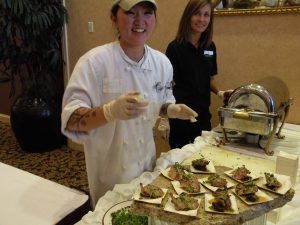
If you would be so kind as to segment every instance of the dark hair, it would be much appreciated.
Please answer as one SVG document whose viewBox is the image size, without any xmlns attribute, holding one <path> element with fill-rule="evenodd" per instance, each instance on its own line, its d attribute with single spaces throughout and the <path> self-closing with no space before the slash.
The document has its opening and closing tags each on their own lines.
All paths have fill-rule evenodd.
<svg viewBox="0 0 300 225">
<path fill-rule="evenodd" d="M 190 26 L 191 19 L 194 14 L 198 9 L 203 7 L 207 4 L 211 6 L 211 10 L 210 21 L 207 28 L 201 35 L 199 41 L 199 46 L 202 47 L 209 47 L 212 42 L 213 32 L 213 11 L 214 9 L 211 0 L 190 0 L 186 6 L 182 15 L 178 29 L 176 37 L 176 41 L 180 43 L 188 42 L 190 33 L 191 33 L 191 24 Z"/>
<path fill-rule="evenodd" d="M 117 12 L 120 7 L 118 4 L 114 4 L 111 9 L 111 14 L 112 16 L 116 16 Z"/>
<path fill-rule="evenodd" d="M 111 9 L 111 16 L 116 16 L 117 14 L 118 9 L 120 8 L 119 4 L 114 4 Z M 146 6 L 152 8 L 156 16 L 156 11 L 157 9 L 155 5 L 153 3 L 145 1 L 145 3 L 148 5 Z"/>
</svg>

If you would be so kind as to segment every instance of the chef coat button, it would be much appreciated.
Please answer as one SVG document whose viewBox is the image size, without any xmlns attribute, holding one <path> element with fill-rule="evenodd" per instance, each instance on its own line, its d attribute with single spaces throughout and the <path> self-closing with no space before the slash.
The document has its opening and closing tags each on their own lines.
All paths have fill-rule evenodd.
<svg viewBox="0 0 300 225">
<path fill-rule="evenodd" d="M 145 140 L 141 139 L 138 141 L 142 144 L 145 142 L 143 141 Z"/>
<path fill-rule="evenodd" d="M 125 72 L 126 70 L 127 72 L 131 70 L 131 68 L 132 67 L 128 66 L 125 68 Z"/>
<path fill-rule="evenodd" d="M 144 114 L 144 116 L 142 116 L 142 118 L 144 121 L 148 119 L 147 118 Z"/>
<path fill-rule="evenodd" d="M 144 98 L 146 98 L 150 95 L 146 92 L 142 93 L 144 94 Z"/>
<path fill-rule="evenodd" d="M 123 164 L 122 169 L 126 169 L 126 166 L 124 165 Z"/>
<path fill-rule="evenodd" d="M 125 140 L 123 141 L 124 145 L 128 145 L 128 142 Z"/>
</svg>

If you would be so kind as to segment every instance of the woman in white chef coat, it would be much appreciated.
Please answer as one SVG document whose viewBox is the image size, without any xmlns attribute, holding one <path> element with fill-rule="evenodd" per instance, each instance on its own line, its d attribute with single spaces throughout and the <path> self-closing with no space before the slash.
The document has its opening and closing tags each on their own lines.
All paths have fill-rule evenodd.
<svg viewBox="0 0 300 225">
<path fill-rule="evenodd" d="M 176 104 L 171 87 L 173 72 L 172 65 L 164 54 L 151 48 L 145 44 L 155 29 L 156 23 L 156 0 L 122 0 L 114 2 L 111 11 L 111 19 L 119 34 L 119 40 L 95 48 L 83 55 L 77 63 L 65 91 L 63 99 L 62 124 L 62 132 L 76 142 L 84 144 L 85 156 L 92 207 L 96 205 L 97 200 L 117 183 L 126 183 L 137 177 L 143 172 L 152 170 L 156 159 L 155 145 L 152 130 L 158 116 L 189 120 L 198 114 L 184 104 Z"/>
</svg>

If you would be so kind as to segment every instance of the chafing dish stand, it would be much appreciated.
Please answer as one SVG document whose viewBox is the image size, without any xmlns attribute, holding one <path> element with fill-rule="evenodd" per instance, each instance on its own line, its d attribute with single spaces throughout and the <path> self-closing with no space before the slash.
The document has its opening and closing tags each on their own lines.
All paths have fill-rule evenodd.
<svg viewBox="0 0 300 225">
<path fill-rule="evenodd" d="M 270 148 L 271 142 L 275 135 L 279 138 L 285 138 L 281 134 L 281 130 L 287 117 L 290 106 L 293 102 L 293 99 L 289 95 L 288 87 L 283 81 L 276 77 L 267 77 L 254 83 L 253 83 L 242 86 L 234 90 L 229 99 L 227 105 L 219 108 L 218 112 L 221 128 L 222 126 L 223 138 L 220 144 L 225 144 L 231 141 L 229 140 L 227 133 L 234 132 L 242 133 L 242 138 L 248 143 L 257 143 L 260 148 L 262 148 L 267 155 L 272 155 L 275 153 Z M 265 146 L 260 145 L 260 141 L 262 138 L 267 139 Z M 280 125 L 278 130 L 279 123 Z"/>
</svg>

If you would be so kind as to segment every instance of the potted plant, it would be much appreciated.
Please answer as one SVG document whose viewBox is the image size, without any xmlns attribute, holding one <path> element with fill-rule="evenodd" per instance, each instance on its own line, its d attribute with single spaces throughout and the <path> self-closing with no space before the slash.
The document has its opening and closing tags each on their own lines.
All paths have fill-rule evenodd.
<svg viewBox="0 0 300 225">
<path fill-rule="evenodd" d="M 60 131 L 60 123 L 61 101 L 63 90 L 63 62 L 62 44 L 63 26 L 67 17 L 67 12 L 61 0 L 0 0 L 0 83 L 6 82 L 10 82 L 10 90 L 9 97 L 16 96 L 16 86 L 20 84 L 21 90 L 12 106 L 10 116 L 12 129 L 22 149 L 29 152 L 37 152 L 50 150 L 60 146 L 66 141 Z"/>
</svg>

